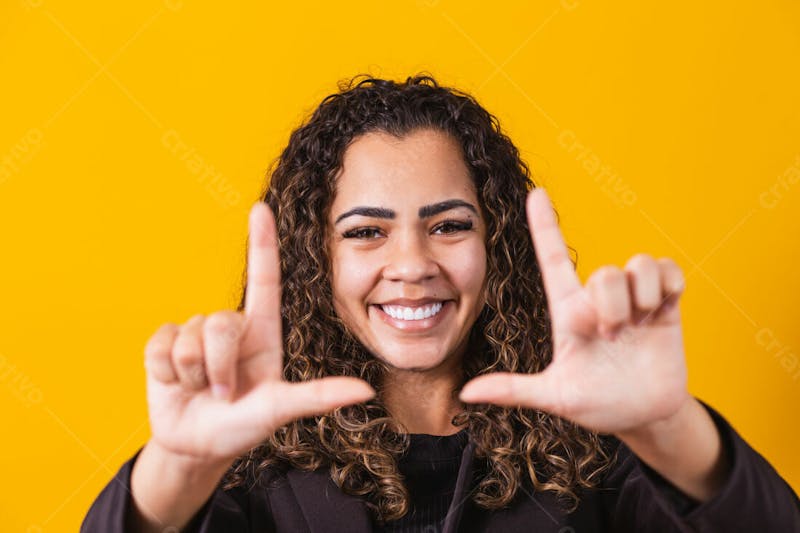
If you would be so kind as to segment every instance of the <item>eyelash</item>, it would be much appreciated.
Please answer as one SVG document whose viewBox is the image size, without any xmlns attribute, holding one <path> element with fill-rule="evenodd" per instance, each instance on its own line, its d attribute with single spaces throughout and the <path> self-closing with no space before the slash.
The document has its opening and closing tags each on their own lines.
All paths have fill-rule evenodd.
<svg viewBox="0 0 800 533">
<path fill-rule="evenodd" d="M 442 234 L 449 235 L 457 232 L 458 231 L 468 231 L 472 229 L 473 225 L 472 221 L 463 221 L 447 220 L 435 226 L 434 231 L 446 228 L 450 230 Z M 341 235 L 345 238 L 364 239 L 374 238 L 375 231 L 379 233 L 380 229 L 376 227 L 362 227 L 351 229 Z M 365 232 L 373 236 L 373 237 L 365 235 Z"/>
</svg>

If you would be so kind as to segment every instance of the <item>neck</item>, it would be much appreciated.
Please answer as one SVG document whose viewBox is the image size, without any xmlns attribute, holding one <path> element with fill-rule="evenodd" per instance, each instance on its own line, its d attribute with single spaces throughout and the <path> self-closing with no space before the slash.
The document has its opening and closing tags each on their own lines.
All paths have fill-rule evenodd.
<svg viewBox="0 0 800 533">
<path fill-rule="evenodd" d="M 382 398 L 391 416 L 405 428 L 408 433 L 417 433 L 433 435 L 453 435 L 463 428 L 452 425 L 451 419 L 464 409 L 454 390 L 459 384 L 460 374 L 452 369 L 434 369 L 427 371 L 412 371 L 393 368 L 388 371 L 382 389 Z"/>
</svg>

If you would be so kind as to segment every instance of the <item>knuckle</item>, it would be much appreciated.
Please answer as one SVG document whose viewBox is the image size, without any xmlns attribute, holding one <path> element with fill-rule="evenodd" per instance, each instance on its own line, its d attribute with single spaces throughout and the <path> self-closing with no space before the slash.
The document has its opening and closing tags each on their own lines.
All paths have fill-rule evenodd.
<svg viewBox="0 0 800 533">
<path fill-rule="evenodd" d="M 176 379 L 176 375 L 169 362 L 165 360 L 145 360 L 145 367 L 146 373 L 158 380 L 167 383 L 174 381 Z"/>
<path fill-rule="evenodd" d="M 168 354 L 168 347 L 164 341 L 155 338 L 151 338 L 146 344 L 144 349 L 145 359 L 148 360 L 156 359 L 164 356 Z"/>
<path fill-rule="evenodd" d="M 660 258 L 658 261 L 660 267 L 661 267 L 666 284 L 666 289 L 673 292 L 679 292 L 683 290 L 685 286 L 685 278 L 682 270 L 676 262 L 670 258 Z"/>
<path fill-rule="evenodd" d="M 561 249 L 557 249 L 555 250 L 551 250 L 544 253 L 542 260 L 545 264 L 550 264 L 559 265 L 562 263 L 570 261 L 569 255 Z"/>
<path fill-rule="evenodd" d="M 226 310 L 220 311 L 214 313 L 207 318 L 206 327 L 215 330 L 223 330 L 231 327 L 235 327 L 238 321 L 238 313 L 231 311 Z"/>
<path fill-rule="evenodd" d="M 186 369 L 187 376 L 190 380 L 192 384 L 203 385 L 206 381 L 206 374 L 202 364 L 195 364 Z"/>
<path fill-rule="evenodd" d="M 189 339 L 179 339 L 173 348 L 172 356 L 176 363 L 186 366 L 195 364 L 202 359 L 203 354 L 199 342 L 193 342 Z"/>
<path fill-rule="evenodd" d="M 327 405 L 334 402 L 335 398 L 330 394 L 331 393 L 324 380 L 316 379 L 309 382 L 307 391 L 310 397 L 320 399 L 323 404 Z"/>
<path fill-rule="evenodd" d="M 648 254 L 644 253 L 637 253 L 629 259 L 625 266 L 626 269 L 635 270 L 639 270 L 651 268 L 655 267 L 656 263 L 653 257 Z"/>
<path fill-rule="evenodd" d="M 668 289 L 673 293 L 679 293 L 685 290 L 685 280 L 679 272 L 675 277 L 670 283 Z"/>
<path fill-rule="evenodd" d="M 173 341 L 178 328 L 175 324 L 168 323 L 161 326 L 149 339 L 146 343 L 144 349 L 146 359 L 154 359 L 167 356 L 171 347 Z"/>
<path fill-rule="evenodd" d="M 624 273 L 618 268 L 614 266 L 608 265 L 610 266 L 603 266 L 598 269 L 597 277 L 599 282 L 604 285 L 610 285 L 615 284 L 624 279 Z"/>
<path fill-rule="evenodd" d="M 202 360 L 191 364 L 183 365 L 176 365 L 175 369 L 176 379 L 184 390 L 189 391 L 195 391 L 206 386 L 207 384 L 206 372 Z"/>
<path fill-rule="evenodd" d="M 224 350 L 211 350 L 206 354 L 205 361 L 208 371 L 216 377 L 227 375 L 234 367 L 236 363 L 236 359 L 230 351 Z"/>
<path fill-rule="evenodd" d="M 232 375 L 235 371 L 235 361 L 232 357 L 228 357 L 221 353 L 220 355 L 209 357 L 204 361 L 205 365 L 205 369 L 209 377 L 216 381 L 223 381 L 228 380 L 228 376 Z"/>
<path fill-rule="evenodd" d="M 650 285 L 639 284 L 635 286 L 634 298 L 637 308 L 643 310 L 649 310 L 658 306 L 661 300 L 660 290 L 658 284 Z"/>
<path fill-rule="evenodd" d="M 239 314 L 231 311 L 220 311 L 209 316 L 204 325 L 205 333 L 209 335 L 220 336 L 226 339 L 231 339 L 237 336 L 240 329 L 241 319 Z"/>
<path fill-rule="evenodd" d="M 672 258 L 666 257 L 662 257 L 657 260 L 657 264 L 668 271 L 680 270 L 680 268 L 676 262 Z"/>
<path fill-rule="evenodd" d="M 184 323 L 184 327 L 196 325 L 196 324 L 201 323 L 205 320 L 205 315 L 203 314 L 196 314 L 192 316 Z"/>
</svg>

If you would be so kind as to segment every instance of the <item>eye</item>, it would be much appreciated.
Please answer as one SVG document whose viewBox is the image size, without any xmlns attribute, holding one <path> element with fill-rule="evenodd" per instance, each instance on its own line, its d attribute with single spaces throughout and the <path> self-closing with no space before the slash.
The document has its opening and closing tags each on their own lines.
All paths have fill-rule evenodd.
<svg viewBox="0 0 800 533">
<path fill-rule="evenodd" d="M 376 238 L 380 236 L 380 229 L 373 227 L 362 227 L 360 228 L 355 228 L 347 231 L 342 234 L 343 237 L 347 239 L 369 239 Z"/>
<path fill-rule="evenodd" d="M 459 231 L 467 231 L 472 229 L 473 225 L 472 221 L 463 221 L 447 220 L 437 225 L 434 229 L 434 233 L 445 234 L 451 234 L 455 233 Z"/>
</svg>

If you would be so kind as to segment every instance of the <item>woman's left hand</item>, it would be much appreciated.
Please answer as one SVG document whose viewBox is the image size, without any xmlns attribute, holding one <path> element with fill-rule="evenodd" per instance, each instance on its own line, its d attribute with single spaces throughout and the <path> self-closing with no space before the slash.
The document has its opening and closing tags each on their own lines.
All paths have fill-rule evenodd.
<svg viewBox="0 0 800 533">
<path fill-rule="evenodd" d="M 613 266 L 602 267 L 595 271 L 583 287 L 575 271 L 546 192 L 538 187 L 529 194 L 527 204 L 528 219 L 535 250 L 542 274 L 552 326 L 553 356 L 548 368 L 537 374 L 494 373 L 474 378 L 461 391 L 462 402 L 488 403 L 537 409 L 568 419 L 590 430 L 620 435 L 669 418 L 692 398 L 687 389 L 687 376 L 678 303 L 684 284 L 682 273 L 677 264 L 669 259 L 658 259 L 642 254 L 632 257 L 623 269 Z"/>
</svg>

